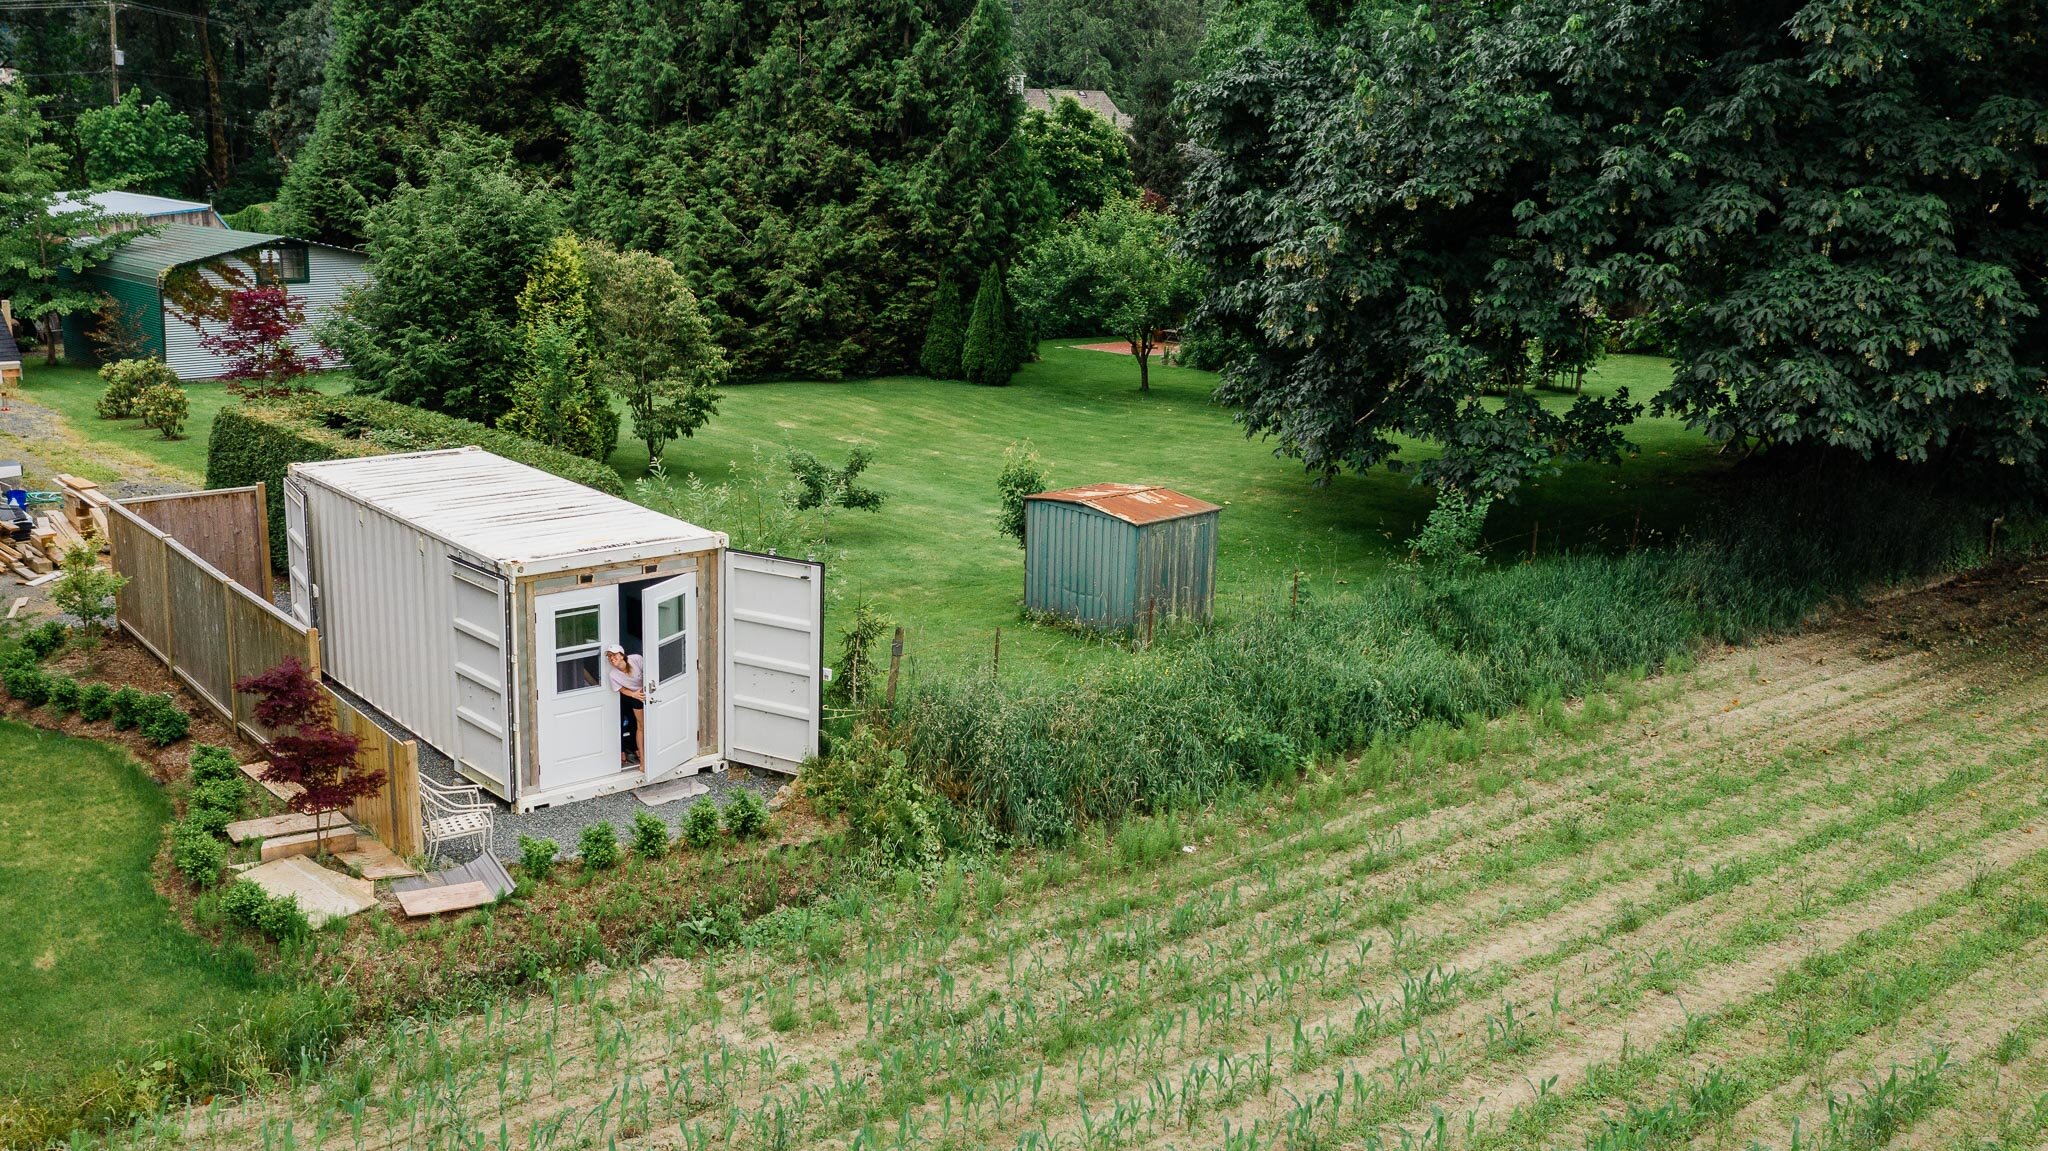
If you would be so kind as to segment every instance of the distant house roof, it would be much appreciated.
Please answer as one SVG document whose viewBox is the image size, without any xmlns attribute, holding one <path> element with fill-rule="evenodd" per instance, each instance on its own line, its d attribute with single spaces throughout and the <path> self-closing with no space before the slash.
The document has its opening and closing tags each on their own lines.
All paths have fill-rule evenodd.
<svg viewBox="0 0 2048 1151">
<path fill-rule="evenodd" d="M 202 216 L 214 227 L 224 227 L 219 216 L 210 204 L 140 193 L 120 191 L 69 192 L 59 195 L 56 211 L 78 210 L 71 205 L 90 203 L 106 214 L 122 216 L 134 216 L 149 220 L 183 216 Z"/>
<path fill-rule="evenodd" d="M 1101 90 L 1060 88 L 1027 88 L 1022 91 L 1027 105 L 1033 109 L 1049 113 L 1059 99 L 1071 98 L 1124 132 L 1131 128 L 1131 118 L 1120 110 L 1107 92 Z"/>
<path fill-rule="evenodd" d="M 1126 522 L 1139 525 L 1181 518 L 1221 510 L 1218 506 L 1160 486 L 1123 483 L 1099 483 L 1072 488 L 1030 495 L 1025 499 L 1079 504 Z"/>
<path fill-rule="evenodd" d="M 285 238 L 278 235 L 199 226 L 181 223 L 165 223 L 118 248 L 92 269 L 94 273 L 151 285 L 158 284 L 164 273 L 184 265 L 218 258 L 269 244 Z"/>
</svg>

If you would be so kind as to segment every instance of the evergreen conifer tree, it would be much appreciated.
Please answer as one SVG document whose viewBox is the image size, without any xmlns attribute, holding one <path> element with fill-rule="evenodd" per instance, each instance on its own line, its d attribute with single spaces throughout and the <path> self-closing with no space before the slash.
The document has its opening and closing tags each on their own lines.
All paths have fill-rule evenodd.
<svg viewBox="0 0 2048 1151">
<path fill-rule="evenodd" d="M 949 276 L 941 278 L 934 291 L 930 317 L 920 358 L 920 367 L 925 375 L 935 379 L 960 379 L 965 321 L 958 284 Z"/>
<path fill-rule="evenodd" d="M 1008 311 L 1000 268 L 992 264 L 983 276 L 977 292 L 962 351 L 962 370 L 966 379 L 973 383 L 996 386 L 1007 384 L 1016 367 L 1014 342 L 1005 321 Z"/>
<path fill-rule="evenodd" d="M 539 259 L 518 301 L 525 356 L 515 376 L 512 406 L 500 424 L 517 434 L 593 459 L 606 459 L 617 442 L 619 419 L 591 365 L 591 285 L 580 242 L 566 232 L 553 240 Z"/>
</svg>

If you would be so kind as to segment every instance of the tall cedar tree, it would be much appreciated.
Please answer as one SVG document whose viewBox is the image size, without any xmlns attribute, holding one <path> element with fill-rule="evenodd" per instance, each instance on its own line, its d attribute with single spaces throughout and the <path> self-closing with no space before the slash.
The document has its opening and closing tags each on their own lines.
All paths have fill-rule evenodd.
<svg viewBox="0 0 2048 1151">
<path fill-rule="evenodd" d="M 523 0 L 333 0 L 333 38 L 317 120 L 311 137 L 285 176 L 279 204 L 288 232 L 333 243 L 358 244 L 371 239 L 370 209 L 395 194 L 402 182 L 422 183 L 448 136 L 485 133 L 505 140 L 513 159 L 546 179 L 561 174 L 567 142 L 562 110 L 580 103 L 579 6 Z"/>
<path fill-rule="evenodd" d="M 541 255 L 517 301 L 525 354 L 515 376 L 513 401 L 501 424 L 509 431 L 587 458 L 607 459 L 617 442 L 619 418 L 592 367 L 591 279 L 586 270 L 582 244 L 570 233 L 557 236 Z"/>
<path fill-rule="evenodd" d="M 339 811 L 358 798 L 377 792 L 385 779 L 382 771 L 355 772 L 359 738 L 335 728 L 333 711 L 324 689 L 296 658 L 289 658 L 266 672 L 235 682 L 234 691 L 258 697 L 253 712 L 258 723 L 274 733 L 266 745 L 265 779 L 303 789 L 285 802 L 293 811 L 319 816 Z"/>
<path fill-rule="evenodd" d="M 384 398 L 492 425 L 511 405 L 510 385 L 526 353 L 518 303 L 530 270 L 561 229 L 558 208 L 550 195 L 515 172 L 503 141 L 461 135 L 436 154 L 421 186 L 406 185 L 367 216 L 370 279 L 324 327 L 321 338 L 345 357 L 363 388 Z"/>
<path fill-rule="evenodd" d="M 11 299 L 13 314 L 25 321 L 98 311 L 104 297 L 84 287 L 75 275 L 98 263 L 138 234 L 129 230 L 100 234 L 108 218 L 90 204 L 68 205 L 63 213 L 54 211 L 60 190 L 69 183 L 65 151 L 47 138 L 53 126 L 40 112 L 45 99 L 28 95 L 20 83 L 0 83 L 0 299 Z M 54 364 L 58 344 L 53 340 L 46 343 L 46 358 Z"/>
<path fill-rule="evenodd" d="M 918 363 L 931 289 L 946 268 L 977 268 L 1012 255 L 1021 235 L 1048 207 L 1018 130 L 1024 104 L 1012 85 L 1008 5 L 1002 0 L 776 0 L 737 6 L 677 5 L 656 0 L 592 0 L 582 39 L 588 50 L 586 106 L 574 121 L 575 212 L 579 228 L 617 244 L 666 254 L 684 271 L 739 379 L 787 373 L 824 378 L 912 369 Z"/>
<path fill-rule="evenodd" d="M 659 461 L 666 445 L 677 437 L 689 437 L 715 413 L 719 396 L 716 388 L 727 372 L 723 351 L 715 344 L 695 298 L 674 265 L 665 258 L 643 251 L 618 251 L 600 242 L 586 241 L 585 256 L 593 285 L 595 370 L 608 389 L 625 403 L 635 437 L 645 446 L 650 462 Z"/>
<path fill-rule="evenodd" d="M 279 398 L 299 390 L 301 380 L 323 362 L 319 355 L 305 353 L 293 337 L 305 323 L 305 305 L 282 287 L 267 286 L 231 292 L 228 296 L 226 322 L 219 330 L 201 330 L 200 343 L 209 352 L 226 360 L 229 367 L 220 377 L 230 381 L 228 390 L 244 399 Z"/>
<path fill-rule="evenodd" d="M 1910 0 L 1642 4 L 1617 0 L 1531 0 L 1513 5 L 1321 5 L 1330 27 L 1247 32 L 1187 96 L 1201 157 L 1190 179 L 1189 244 L 1215 280 L 1207 311 L 1222 336 L 1242 342 L 1218 391 L 1252 433 L 1271 435 L 1318 474 L 1396 463 L 1402 436 L 1440 445 L 1423 478 L 1472 493 L 1505 492 L 1566 460 L 1615 457 L 1638 404 L 1582 398 L 1562 413 L 1540 405 L 1525 386 L 1544 377 L 1572 378 L 1602 354 L 1601 316 L 1612 307 L 1650 308 L 1663 321 L 1676 372 L 1654 407 L 1731 444 L 1819 446 L 1901 461 L 1976 461 L 2015 480 L 2038 480 L 2048 456 L 2048 322 L 2044 322 L 2048 158 L 2040 111 L 2048 101 L 2048 48 L 2037 5 L 1929 5 Z"/>
<path fill-rule="evenodd" d="M 977 291 L 962 350 L 962 373 L 969 382 L 998 386 L 1007 384 L 1017 367 L 1015 341 L 1010 327 L 1006 322 L 1010 315 L 1000 269 L 992 264 L 983 277 Z"/>
<path fill-rule="evenodd" d="M 933 292 L 931 309 L 919 362 L 923 374 L 934 379 L 961 379 L 962 351 L 966 321 L 958 284 L 949 276 L 942 276 Z"/>
<path fill-rule="evenodd" d="M 1022 128 L 1037 167 L 1045 178 L 1056 215 L 1063 218 L 1078 212 L 1094 210 L 1110 199 L 1134 195 L 1139 191 L 1132 173 L 1130 149 L 1122 132 L 1108 121 L 1070 97 L 1061 98 L 1049 112 L 1034 110 L 1027 113 Z"/>
</svg>

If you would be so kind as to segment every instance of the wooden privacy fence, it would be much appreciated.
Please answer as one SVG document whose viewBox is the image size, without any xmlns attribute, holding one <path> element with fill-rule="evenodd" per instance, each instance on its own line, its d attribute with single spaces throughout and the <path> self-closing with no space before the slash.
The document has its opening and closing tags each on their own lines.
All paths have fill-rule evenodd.
<svg viewBox="0 0 2048 1151">
<path fill-rule="evenodd" d="M 118 624 L 164 664 L 195 694 L 252 739 L 265 744 L 272 734 L 254 719 L 254 697 L 233 691 L 232 684 L 295 657 L 317 677 L 320 666 L 319 633 L 224 571 L 240 571 L 269 589 L 267 509 L 262 485 L 117 502 L 108 505 L 109 545 L 113 568 L 130 579 L 117 598 Z M 353 803 L 348 814 L 402 857 L 423 851 L 416 743 L 396 738 L 331 689 L 326 689 L 339 729 L 359 737 L 358 769 L 385 773 L 382 789 Z M 167 523 L 192 532 L 205 553 L 162 526 Z"/>
</svg>

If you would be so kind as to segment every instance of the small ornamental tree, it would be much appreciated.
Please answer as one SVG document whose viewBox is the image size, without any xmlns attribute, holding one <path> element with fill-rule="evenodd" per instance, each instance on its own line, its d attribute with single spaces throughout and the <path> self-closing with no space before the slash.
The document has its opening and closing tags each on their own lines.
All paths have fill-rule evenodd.
<svg viewBox="0 0 2048 1151">
<path fill-rule="evenodd" d="M 234 683 L 235 691 L 257 696 L 256 721 L 275 733 L 268 743 L 265 779 L 284 784 L 297 784 L 301 789 L 286 802 L 292 810 L 321 818 L 382 787 L 384 772 L 353 772 L 360 740 L 335 728 L 332 707 L 320 685 L 296 658 L 289 658 L 266 672 Z M 324 830 L 329 824 L 322 818 L 315 825 Z"/>
<path fill-rule="evenodd" d="M 62 610 L 80 621 L 79 632 L 80 645 L 90 657 L 115 613 L 113 598 L 128 581 L 127 577 L 100 567 L 94 549 L 79 546 L 68 551 L 62 557 L 61 574 L 51 587 L 51 600 Z"/>
<path fill-rule="evenodd" d="M 305 322 L 304 304 L 279 286 L 261 286 L 229 293 L 224 329 L 201 334 L 200 343 L 207 351 L 228 361 L 229 367 L 220 377 L 231 381 L 228 390 L 246 400 L 280 398 L 301 390 L 300 380 L 323 363 L 319 356 L 306 354 L 292 338 Z"/>
<path fill-rule="evenodd" d="M 962 373 L 971 383 L 998 386 L 1007 384 L 1016 369 L 1015 342 L 1009 329 L 1010 314 L 1000 268 L 992 265 L 984 275 L 976 294 L 962 349 Z"/>
</svg>

